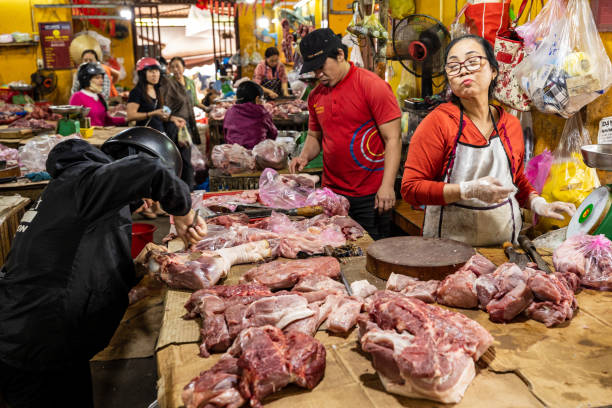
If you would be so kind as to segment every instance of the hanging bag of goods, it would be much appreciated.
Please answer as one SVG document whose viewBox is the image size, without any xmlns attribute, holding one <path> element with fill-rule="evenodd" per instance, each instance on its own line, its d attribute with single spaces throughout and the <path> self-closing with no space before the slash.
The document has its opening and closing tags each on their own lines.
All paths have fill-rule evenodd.
<svg viewBox="0 0 612 408">
<path fill-rule="evenodd" d="M 528 95 L 522 90 L 516 77 L 512 71 L 523 59 L 525 55 L 523 40 L 518 35 L 514 28 L 522 14 L 527 4 L 528 0 L 523 0 L 519 10 L 518 15 L 507 30 L 499 32 L 495 37 L 494 52 L 499 65 L 499 69 L 494 94 L 495 99 L 504 104 L 514 109 L 521 111 L 529 111 L 531 103 Z"/>
<path fill-rule="evenodd" d="M 463 10 L 465 17 L 465 25 L 470 33 L 483 37 L 493 45 L 497 34 L 506 31 L 510 26 L 510 18 L 509 14 L 510 0 L 468 0 L 468 2 Z"/>
<path fill-rule="evenodd" d="M 607 91 L 612 83 L 612 65 L 604 47 L 596 27 L 588 0 L 569 0 L 565 15 L 552 28 L 533 53 L 526 57 L 514 70 L 521 86 L 537 109 L 546 113 L 553 113 L 568 118 L 572 116 L 583 107 Z"/>
</svg>

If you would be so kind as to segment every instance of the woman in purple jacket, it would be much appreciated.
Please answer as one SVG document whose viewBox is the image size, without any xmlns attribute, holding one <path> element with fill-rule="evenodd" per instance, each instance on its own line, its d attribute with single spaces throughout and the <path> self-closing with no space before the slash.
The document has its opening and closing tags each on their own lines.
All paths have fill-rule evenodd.
<svg viewBox="0 0 612 408">
<path fill-rule="evenodd" d="M 246 81 L 239 85 L 236 93 L 237 101 L 226 113 L 223 126 L 225 142 L 229 144 L 235 143 L 239 144 L 248 149 L 252 149 L 256 145 L 267 138 L 270 139 L 276 139 L 278 132 L 272 120 L 270 113 L 266 110 L 262 104 L 262 100 L 264 93 L 262 87 L 256 83 L 251 81 Z"/>
<path fill-rule="evenodd" d="M 104 70 L 100 65 L 93 63 L 87 63 L 81 65 L 78 71 L 77 76 L 81 89 L 72 95 L 69 102 L 70 105 L 89 107 L 90 111 L 88 115 L 92 126 L 116 126 L 125 125 L 127 119 L 120 117 L 113 117 L 108 114 L 107 104 L 102 94 L 102 89 Z"/>
</svg>

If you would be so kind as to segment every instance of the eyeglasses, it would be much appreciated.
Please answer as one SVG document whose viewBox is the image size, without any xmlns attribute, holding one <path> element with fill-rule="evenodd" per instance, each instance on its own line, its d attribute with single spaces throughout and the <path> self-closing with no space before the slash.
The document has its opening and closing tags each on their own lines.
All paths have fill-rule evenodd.
<svg viewBox="0 0 612 408">
<path fill-rule="evenodd" d="M 450 62 L 445 65 L 445 70 L 447 74 L 453 76 L 457 75 L 461 72 L 461 68 L 465 67 L 467 72 L 470 73 L 478 71 L 484 66 L 485 61 L 487 61 L 486 57 L 482 56 L 474 56 L 467 59 L 463 62 Z"/>
</svg>

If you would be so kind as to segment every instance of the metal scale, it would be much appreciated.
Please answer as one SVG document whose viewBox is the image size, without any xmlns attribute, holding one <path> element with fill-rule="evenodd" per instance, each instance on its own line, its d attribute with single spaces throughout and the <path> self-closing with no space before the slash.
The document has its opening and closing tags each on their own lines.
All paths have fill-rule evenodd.
<svg viewBox="0 0 612 408">
<path fill-rule="evenodd" d="M 91 128 L 90 119 L 87 115 L 89 114 L 90 108 L 81 106 L 67 105 L 56 105 L 49 108 L 53 113 L 57 113 L 63 116 L 57 123 L 56 132 L 63 136 L 68 136 L 74 134 L 79 134 L 81 128 Z"/>
<path fill-rule="evenodd" d="M 604 234 L 607 238 L 612 240 L 612 211 L 610 211 L 612 204 L 612 183 L 596 189 L 583 201 L 570 221 L 567 231 L 567 238 L 581 233 L 595 235 Z M 612 171 L 612 144 L 596 144 L 582 146 L 582 154 L 585 164 L 590 167 L 606 171 Z"/>
</svg>

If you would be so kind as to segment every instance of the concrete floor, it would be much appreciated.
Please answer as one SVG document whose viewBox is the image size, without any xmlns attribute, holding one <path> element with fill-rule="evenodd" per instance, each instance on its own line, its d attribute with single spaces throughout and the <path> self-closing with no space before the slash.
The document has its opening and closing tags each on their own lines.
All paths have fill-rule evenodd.
<svg viewBox="0 0 612 408">
<path fill-rule="evenodd" d="M 130 359 L 107 361 L 98 361 L 90 363 L 92 378 L 95 408 L 147 408 L 157 397 L 156 383 L 158 378 L 155 357 L 148 358 Z M 146 220 L 136 215 L 132 221 L 149 223 L 157 226 L 154 236 L 154 241 L 159 244 L 169 229 L 169 217 L 161 217 L 154 220 Z"/>
</svg>

